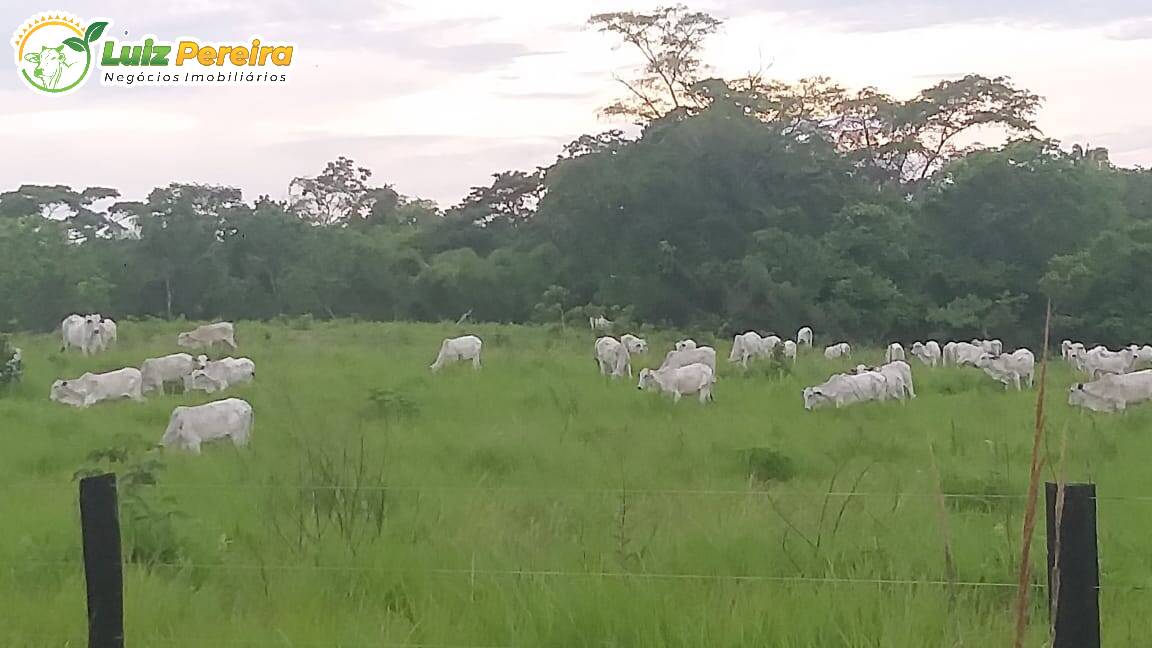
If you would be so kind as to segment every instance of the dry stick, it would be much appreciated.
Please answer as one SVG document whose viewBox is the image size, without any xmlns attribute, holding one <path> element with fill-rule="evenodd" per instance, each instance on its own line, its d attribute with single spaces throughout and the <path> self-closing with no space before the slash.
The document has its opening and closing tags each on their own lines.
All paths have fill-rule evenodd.
<svg viewBox="0 0 1152 648">
<path fill-rule="evenodd" d="M 1030 561 L 1030 553 L 1036 517 L 1038 483 L 1041 469 L 1040 460 L 1040 448 L 1042 443 L 1044 426 L 1044 400 L 1046 384 L 1048 351 L 1051 313 L 1051 300 L 1047 305 L 1042 351 L 1040 385 L 1038 391 L 1035 412 L 1035 424 L 1027 500 L 1022 536 L 1021 559 L 1017 586 L 1014 648 L 1023 647 L 1029 597 Z"/>
<path fill-rule="evenodd" d="M 1056 633 L 1056 624 L 1060 591 L 1060 562 L 1063 508 L 1064 510 L 1066 481 L 1065 474 L 1065 464 L 1067 445 L 1067 426 L 1064 426 L 1062 435 L 1060 461 L 1056 477 L 1057 489 L 1055 507 L 1055 531 L 1053 565 L 1051 576 L 1050 627 L 1050 637 L 1054 642 Z"/>
</svg>

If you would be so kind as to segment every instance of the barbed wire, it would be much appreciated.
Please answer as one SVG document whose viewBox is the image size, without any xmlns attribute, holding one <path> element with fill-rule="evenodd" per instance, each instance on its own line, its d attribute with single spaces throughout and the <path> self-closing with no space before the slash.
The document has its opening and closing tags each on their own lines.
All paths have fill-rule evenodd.
<svg viewBox="0 0 1152 648">
<path fill-rule="evenodd" d="M 947 580 L 934 577 L 926 578 L 862 578 L 772 575 L 652 572 L 591 571 L 514 569 L 443 568 L 321 565 L 299 564 L 244 564 L 191 562 L 139 564 L 130 562 L 124 557 L 124 566 L 135 566 L 144 571 L 155 569 L 179 571 L 197 569 L 244 572 L 261 571 L 405 574 L 425 574 L 442 576 L 560 578 L 585 579 L 627 579 L 646 580 L 758 582 L 788 584 L 936 586 L 955 586 L 975 588 L 1016 588 L 1019 584 L 1012 582 Z M 78 561 L 27 561 L 8 569 L 13 572 L 25 567 L 83 569 L 85 563 Z M 1120 584 L 1103 584 L 1096 587 L 1102 591 L 1152 591 L 1152 585 Z M 1029 587 L 1035 589 L 1046 587 L 1041 583 L 1029 583 Z"/>
<path fill-rule="evenodd" d="M 181 483 L 160 482 L 148 485 L 149 488 L 178 490 L 348 491 L 412 493 L 504 493 L 579 496 L 608 496 L 617 497 L 623 494 L 631 496 L 699 497 L 800 497 L 821 498 L 828 497 L 851 498 L 932 498 L 984 500 L 1026 500 L 1026 494 L 982 493 L 940 493 L 865 491 L 813 491 L 773 490 L 636 488 L 629 487 L 611 488 L 570 488 L 523 486 L 494 486 L 472 485 L 449 486 L 397 485 L 316 484 L 272 483 L 263 484 L 243 483 L 228 484 L 210 483 Z M 0 488 L 57 490 L 76 488 L 76 482 L 17 482 L 0 484 Z M 1102 502 L 1152 502 L 1152 496 L 1126 495 L 1096 495 L 1090 499 Z"/>
</svg>

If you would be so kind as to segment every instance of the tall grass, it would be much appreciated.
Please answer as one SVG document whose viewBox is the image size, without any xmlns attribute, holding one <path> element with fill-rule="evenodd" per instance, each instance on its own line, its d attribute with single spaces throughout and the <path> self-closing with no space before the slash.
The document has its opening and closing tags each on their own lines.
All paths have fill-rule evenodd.
<svg viewBox="0 0 1152 648">
<path fill-rule="evenodd" d="M 964 646 L 1011 641 L 1013 588 L 973 585 L 1014 582 L 1030 456 L 1035 392 L 1007 392 L 975 370 L 914 368 L 919 399 L 810 413 L 803 411 L 800 390 L 843 367 L 812 354 L 803 355 L 790 375 L 753 366 L 746 372 L 723 363 L 715 404 L 679 403 L 597 375 L 587 332 L 490 325 L 468 326 L 486 341 L 483 371 L 457 365 L 432 376 L 428 369 L 443 337 L 464 332 L 451 324 L 239 323 L 240 350 L 258 363 L 256 382 L 229 392 L 254 404 L 255 426 L 251 448 L 209 445 L 201 457 L 162 453 L 136 457 L 159 460 L 154 485 L 138 489 L 168 527 L 145 515 L 135 523 L 152 547 L 126 568 L 128 640 L 135 645 L 378 646 L 392 644 L 559 646 Z M 0 646 L 83 646 L 85 617 L 74 472 L 90 464 L 93 450 L 158 442 L 173 406 L 211 401 L 203 394 L 167 395 L 76 410 L 47 401 L 53 379 L 138 364 L 145 357 L 173 352 L 177 323 L 123 323 L 120 346 L 103 356 L 60 355 L 50 336 L 15 336 L 25 353 L 25 380 L 0 402 L 0 519 L 6 532 L 0 538 Z M 1066 477 L 1096 482 L 1101 496 L 1152 496 L 1152 407 L 1116 416 L 1081 414 L 1062 402 L 1072 374 L 1052 365 L 1046 417 L 1053 429 L 1068 428 Z M 1146 540 L 1152 527 L 1152 501 L 1102 500 L 1099 504 L 1104 638 L 1113 645 L 1141 645 L 1152 633 L 1151 594 L 1106 587 L 1152 584 Z M 1043 595 L 1033 597 L 1026 646 L 1047 640 Z M 651 354 L 632 363 L 635 369 L 656 364 L 675 336 L 650 334 Z M 949 602 L 945 555 L 954 562 L 957 595 Z M 1033 583 L 1043 583 L 1043 546 L 1035 545 Z M 947 508 L 948 553 L 941 542 L 940 491 Z M 858 580 L 927 581 L 931 584 L 852 582 Z M 852 360 L 878 362 L 879 349 Z"/>
</svg>

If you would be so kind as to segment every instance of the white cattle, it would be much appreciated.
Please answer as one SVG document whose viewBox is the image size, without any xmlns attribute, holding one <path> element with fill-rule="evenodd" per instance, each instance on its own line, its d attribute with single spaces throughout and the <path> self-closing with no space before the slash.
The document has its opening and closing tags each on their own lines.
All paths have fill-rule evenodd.
<svg viewBox="0 0 1152 648">
<path fill-rule="evenodd" d="M 197 368 L 195 361 L 190 354 L 179 353 L 157 358 L 150 358 L 145 360 L 140 367 L 142 378 L 142 392 L 146 393 L 150 391 L 163 388 L 163 384 L 167 382 L 181 382 Z"/>
<path fill-rule="evenodd" d="M 1077 354 L 1080 369 L 1087 372 L 1092 381 L 1106 374 L 1125 374 L 1131 372 L 1135 367 L 1139 353 L 1131 349 L 1125 349 L 1113 352 L 1102 346 L 1098 346 L 1082 354 Z"/>
<path fill-rule="evenodd" d="M 437 371 L 446 364 L 471 359 L 474 370 L 481 368 L 481 360 L 482 342 L 479 337 L 472 335 L 467 335 L 455 338 L 448 338 L 443 341 L 436 359 L 430 368 L 433 372 Z"/>
<path fill-rule="evenodd" d="M 1107 375 L 1088 383 L 1079 383 L 1070 387 L 1068 401 L 1069 405 L 1081 407 L 1100 412 L 1111 412 L 1125 410 L 1129 404 L 1135 404 L 1152 399 L 1152 370 L 1143 370 L 1121 375 Z"/>
<path fill-rule="evenodd" d="M 596 340 L 594 347 L 596 359 L 601 375 L 609 375 L 613 377 L 620 377 L 626 374 L 631 378 L 632 374 L 629 352 L 626 345 L 611 337 L 601 337 Z"/>
<path fill-rule="evenodd" d="M 663 368 L 656 370 L 642 369 L 639 376 L 638 389 L 643 389 L 655 387 L 663 392 L 672 394 L 674 402 L 678 402 L 684 394 L 698 394 L 699 400 L 702 404 L 712 400 L 711 391 L 715 383 L 715 374 L 711 367 L 702 363 L 695 363 L 683 366 Z"/>
<path fill-rule="evenodd" d="M 167 448 L 184 449 L 199 455 L 202 442 L 225 438 L 230 438 L 235 446 L 244 448 L 249 442 L 253 420 L 253 410 L 249 403 L 240 399 L 230 398 L 192 407 L 181 406 L 174 408 L 167 427 L 161 441 L 161 445 Z"/>
<path fill-rule="evenodd" d="M 678 341 L 675 345 L 675 350 L 680 351 L 696 349 L 698 344 L 692 339 L 685 339 Z"/>
<path fill-rule="evenodd" d="M 83 316 L 71 314 L 61 322 L 61 336 L 62 342 L 61 353 L 70 348 L 79 348 L 84 355 L 90 355 L 103 349 L 101 319 L 98 315 L 89 315 Z"/>
<path fill-rule="evenodd" d="M 1001 355 L 1003 351 L 1003 346 L 1001 341 L 997 339 L 987 340 L 973 339 L 971 342 L 972 345 L 979 347 L 983 350 L 983 353 L 994 355 Z"/>
<path fill-rule="evenodd" d="M 1133 344 L 1128 347 L 1135 355 L 1135 360 L 1133 369 L 1146 368 L 1152 364 L 1152 346 L 1148 345 L 1140 346 Z"/>
<path fill-rule="evenodd" d="M 883 376 L 877 372 L 866 371 L 859 374 L 836 374 L 823 384 L 805 388 L 802 392 L 805 410 L 811 410 L 830 405 L 838 408 L 858 402 L 873 400 L 887 400 L 887 384 Z"/>
<path fill-rule="evenodd" d="M 765 337 L 764 336 L 761 346 L 760 354 L 766 357 L 771 357 L 772 354 L 777 346 L 781 345 L 783 341 L 780 337 L 773 334 L 771 334 Z"/>
<path fill-rule="evenodd" d="M 811 347 L 813 343 L 813 332 L 811 328 L 806 325 L 798 330 L 796 338 L 797 345 L 803 345 Z"/>
<path fill-rule="evenodd" d="M 902 360 L 894 360 L 880 367 L 878 372 L 885 378 L 887 385 L 887 392 L 889 396 L 900 400 L 906 398 L 916 398 L 910 364 Z"/>
<path fill-rule="evenodd" d="M 1065 339 L 1060 343 L 1061 354 L 1062 358 L 1066 361 L 1070 359 L 1069 354 L 1071 350 L 1073 343 L 1069 340 Z"/>
<path fill-rule="evenodd" d="M 114 320 L 106 318 L 101 323 L 101 340 L 104 345 L 114 345 L 118 340 L 118 325 Z"/>
<path fill-rule="evenodd" d="M 922 361 L 926 366 L 935 367 L 941 362 L 942 356 L 942 351 L 940 345 L 935 341 L 930 340 L 926 343 L 914 342 L 911 350 L 911 354 Z"/>
<path fill-rule="evenodd" d="M 697 363 L 708 365 L 715 375 L 716 369 L 716 352 L 714 348 L 706 346 L 687 349 L 670 351 L 666 356 L 659 369 L 678 368 Z"/>
<path fill-rule="evenodd" d="M 614 323 L 602 316 L 597 316 L 595 317 L 589 317 L 589 324 L 591 329 L 595 331 L 610 331 Z"/>
<path fill-rule="evenodd" d="M 126 368 L 100 374 L 86 373 L 74 380 L 58 380 L 53 383 L 50 394 L 51 400 L 76 407 L 88 407 L 101 401 L 123 398 L 130 398 L 136 401 L 144 401 L 141 390 L 142 384 L 141 372 L 134 368 Z"/>
<path fill-rule="evenodd" d="M 956 363 L 955 351 L 957 343 L 953 341 L 949 341 L 944 344 L 942 348 L 941 364 L 945 366 Z"/>
<path fill-rule="evenodd" d="M 1068 362 L 1078 369 L 1084 371 L 1083 361 L 1086 357 L 1087 351 L 1084 344 L 1079 342 L 1072 342 L 1069 347 L 1067 355 L 1065 357 Z"/>
<path fill-rule="evenodd" d="M 994 355 L 990 354 L 982 354 L 974 364 L 989 376 L 1008 387 L 1014 385 L 1017 390 L 1021 390 L 1021 378 L 1027 378 L 1029 388 L 1034 385 L 1035 357 L 1029 349 L 1019 349 L 1011 354 Z"/>
<path fill-rule="evenodd" d="M 904 361 L 897 360 L 885 364 L 880 367 L 869 367 L 863 364 L 859 364 L 853 369 L 852 374 L 859 375 L 867 372 L 871 372 L 881 375 L 885 380 L 885 390 L 887 397 L 902 400 L 916 397 L 910 364 Z"/>
<path fill-rule="evenodd" d="M 965 342 L 959 342 L 957 343 L 951 343 L 951 361 L 953 365 L 960 366 L 967 365 L 974 366 L 977 360 L 986 353 L 984 347 Z"/>
<path fill-rule="evenodd" d="M 898 360 L 902 361 L 906 359 L 905 351 L 902 345 L 896 341 L 887 346 L 885 357 L 885 362 L 890 363 Z"/>
<path fill-rule="evenodd" d="M 185 389 L 190 391 L 197 390 L 213 393 L 224 390 L 234 385 L 249 383 L 254 379 L 256 365 L 250 358 L 226 358 L 216 361 L 207 361 L 206 356 L 200 356 L 197 360 L 198 367 L 184 378 Z"/>
<path fill-rule="evenodd" d="M 191 331 L 179 333 L 177 341 L 178 346 L 191 349 L 204 348 L 210 350 L 215 343 L 220 342 L 227 344 L 233 351 L 237 349 L 234 326 L 231 322 L 220 322 L 206 325 L 202 325 Z"/>
<path fill-rule="evenodd" d="M 839 359 L 845 357 L 851 357 L 851 348 L 849 344 L 845 342 L 841 342 L 836 344 L 826 347 L 824 351 L 824 357 L 827 359 Z"/>
<path fill-rule="evenodd" d="M 634 354 L 647 353 L 648 347 L 646 340 L 643 339 L 631 334 L 626 334 L 621 336 L 620 340 L 625 346 L 629 353 Z"/>
<path fill-rule="evenodd" d="M 746 368 L 749 360 L 763 353 L 764 344 L 764 340 L 759 334 L 754 331 L 749 331 L 742 334 L 739 334 L 734 337 L 732 350 L 728 359 L 729 363 L 739 363 Z"/>
<path fill-rule="evenodd" d="M 783 344 L 783 353 L 785 358 L 795 362 L 797 355 L 798 347 L 797 343 L 791 340 L 786 340 Z"/>
</svg>

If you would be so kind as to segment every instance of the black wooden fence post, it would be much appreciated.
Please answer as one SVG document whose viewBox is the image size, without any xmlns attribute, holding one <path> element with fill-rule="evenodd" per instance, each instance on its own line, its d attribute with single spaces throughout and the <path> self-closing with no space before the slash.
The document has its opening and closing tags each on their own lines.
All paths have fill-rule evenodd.
<svg viewBox="0 0 1152 648">
<path fill-rule="evenodd" d="M 1046 485 L 1046 499 L 1049 607 L 1054 635 L 1052 648 L 1100 648 L 1099 581 L 1095 484 L 1065 484 L 1062 507 L 1059 513 L 1061 529 L 1057 532 L 1058 485 L 1049 481 Z M 1057 603 L 1053 607 L 1054 595 Z"/>
<path fill-rule="evenodd" d="M 116 476 L 110 473 L 81 479 L 79 490 L 88 611 L 89 648 L 123 648 L 123 584 Z"/>
</svg>

